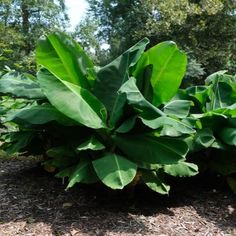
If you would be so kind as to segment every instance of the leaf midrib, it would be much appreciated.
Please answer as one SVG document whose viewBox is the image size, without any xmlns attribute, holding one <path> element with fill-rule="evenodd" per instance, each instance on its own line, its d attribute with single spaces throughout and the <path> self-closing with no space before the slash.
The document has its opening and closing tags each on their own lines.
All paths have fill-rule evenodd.
<svg viewBox="0 0 236 236">
<path fill-rule="evenodd" d="M 75 78 L 74 74 L 73 74 L 64 61 L 64 57 L 60 55 L 59 51 L 57 47 L 57 43 L 56 42 L 56 46 L 54 42 L 53 44 L 53 40 L 55 43 L 55 39 L 51 39 L 49 38 L 50 43 L 55 52 L 60 59 L 60 60 L 62 63 L 64 67 L 69 75 L 69 77 L 73 80 L 70 82 L 77 84 L 77 85 L 79 84 L 80 86 L 80 83 L 78 83 L 79 81 L 78 76 L 75 76 L 78 78 Z M 57 37 L 56 40 L 57 41 Z M 73 61 L 73 58 L 72 59 Z"/>
<path fill-rule="evenodd" d="M 120 172 L 121 170 L 120 166 L 117 159 L 118 158 L 116 154 L 113 154 L 115 161 L 115 162 L 117 166 L 118 172 L 120 183 L 121 181 L 121 186 L 124 186 L 125 185 L 123 181 L 123 179 Z"/>
<path fill-rule="evenodd" d="M 63 81 L 64 80 L 59 79 L 61 83 L 62 83 L 71 91 L 72 91 L 75 96 L 79 97 L 78 93 L 77 92 L 73 87 L 73 86 L 77 86 L 78 88 L 82 90 L 83 88 L 80 87 L 80 86 L 72 84 L 72 86 L 66 84 L 68 83 Z M 99 113 L 98 115 L 91 106 L 87 101 L 88 100 L 85 100 L 81 95 L 82 100 L 87 104 L 90 109 L 91 112 L 97 117 L 98 117 L 102 124 L 105 125 L 105 124 L 102 119 L 99 115 Z"/>
<path fill-rule="evenodd" d="M 172 58 L 174 54 L 177 50 L 175 46 L 175 49 L 168 58 L 165 62 L 161 69 L 156 77 L 155 81 L 153 82 L 153 86 L 154 88 L 159 81 L 162 75 L 166 69 L 167 66 Z"/>
<path fill-rule="evenodd" d="M 171 148 L 169 146 L 162 143 L 156 139 L 152 139 L 148 137 L 146 137 L 146 141 L 147 140 L 158 143 L 161 147 L 162 146 L 168 150 L 169 150 L 174 153 L 175 153 L 180 156 L 183 157 L 185 157 L 183 155 L 185 154 L 182 154 Z"/>
<path fill-rule="evenodd" d="M 112 120 L 114 113 L 116 109 L 117 104 L 120 97 L 120 95 L 118 93 L 119 89 L 116 91 L 116 95 L 117 95 L 113 104 L 110 117 L 110 120 Z M 123 85 L 125 81 L 126 75 L 127 75 L 129 79 L 129 76 L 127 74 L 127 69 L 129 68 L 128 64 L 130 55 L 129 53 L 128 56 L 126 63 L 126 69 L 122 80 L 119 88 Z"/>
</svg>

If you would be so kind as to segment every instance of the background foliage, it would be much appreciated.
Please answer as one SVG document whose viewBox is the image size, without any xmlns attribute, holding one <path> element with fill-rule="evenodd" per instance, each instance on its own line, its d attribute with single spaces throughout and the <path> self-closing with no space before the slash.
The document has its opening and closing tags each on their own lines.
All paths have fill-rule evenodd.
<svg viewBox="0 0 236 236">
<path fill-rule="evenodd" d="M 192 79 L 191 72 L 193 69 L 196 77 L 203 77 L 203 67 L 206 75 L 215 72 L 220 68 L 229 70 L 230 73 L 235 73 L 236 69 L 235 65 L 236 45 L 236 2 L 232 0 L 215 0 L 211 1 L 205 0 L 197 0 L 199 1 L 187 0 L 176 1 L 170 0 L 130 0 L 126 1 L 122 0 L 88 0 L 90 6 L 88 16 L 91 19 L 96 19 L 100 26 L 97 31 L 97 40 L 100 42 L 107 42 L 110 46 L 110 57 L 113 58 L 142 38 L 146 36 L 151 40 L 151 46 L 161 41 L 168 40 L 173 40 L 183 49 L 188 53 L 190 63 L 189 70 L 189 74 Z"/>
<path fill-rule="evenodd" d="M 201 79 L 214 72 L 219 69 L 226 69 L 231 73 L 235 73 L 236 69 L 235 61 L 236 49 L 236 4 L 234 0 L 183 0 L 179 1 L 167 0 L 163 1 L 151 0 L 130 0 L 126 1 L 122 0 L 88 0 L 89 8 L 86 16 L 77 26 L 72 34 L 80 43 L 84 47 L 86 51 L 98 64 L 103 65 L 112 60 L 138 41 L 144 37 L 148 37 L 151 42 L 150 46 L 165 40 L 174 40 L 188 55 L 188 67 L 186 78 L 191 79 L 185 84 L 194 83 L 204 83 Z M 13 69 L 35 73 L 36 70 L 34 57 L 35 51 L 35 43 L 39 37 L 56 29 L 67 29 L 69 23 L 64 0 L 0 0 L 0 71 L 6 65 Z M 104 50 L 104 44 L 108 49 Z"/>
<path fill-rule="evenodd" d="M 11 68 L 20 71 L 35 73 L 36 70 L 35 65 L 35 46 L 38 39 L 43 35 L 59 28 L 63 29 L 68 22 L 68 18 L 65 11 L 65 5 L 64 0 L 56 0 L 52 1 L 44 0 L 0 0 L 0 70 L 3 70 L 4 66 L 6 65 Z"/>
</svg>

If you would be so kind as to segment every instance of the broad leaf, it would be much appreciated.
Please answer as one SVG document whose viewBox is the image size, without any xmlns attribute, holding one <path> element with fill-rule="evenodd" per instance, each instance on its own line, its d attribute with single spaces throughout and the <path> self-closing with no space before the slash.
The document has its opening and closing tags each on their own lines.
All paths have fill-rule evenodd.
<svg viewBox="0 0 236 236">
<path fill-rule="evenodd" d="M 91 137 L 91 138 L 80 145 L 79 145 L 77 149 L 78 151 L 89 150 L 95 150 L 93 151 L 101 150 L 105 149 L 105 146 L 94 136 Z"/>
<path fill-rule="evenodd" d="M 165 116 L 165 115 L 161 110 L 154 106 L 144 98 L 144 97 L 141 93 L 136 84 L 136 79 L 134 78 L 130 78 L 126 83 L 125 82 L 121 88 L 120 87 L 119 93 L 123 93 L 127 96 L 126 97 L 128 104 L 139 111 L 139 113 L 146 113 L 150 115 L 153 115 L 154 117 Z"/>
<path fill-rule="evenodd" d="M 45 161 L 44 164 L 56 167 L 60 169 L 70 166 L 74 164 L 78 161 L 76 157 L 75 156 L 75 152 L 70 148 L 66 146 L 57 146 L 59 147 L 54 147 L 48 150 L 47 151 L 46 153 L 49 158 L 50 156 L 50 159 Z"/>
<path fill-rule="evenodd" d="M 165 105 L 163 109 L 165 114 L 172 116 L 174 116 L 180 118 L 184 118 L 188 116 L 190 109 L 190 108 L 193 103 L 191 101 L 187 100 L 171 100 L 170 102 Z"/>
<path fill-rule="evenodd" d="M 227 71 L 225 70 L 221 70 L 223 71 L 218 71 L 210 75 L 206 78 L 205 83 L 208 85 L 215 83 L 215 81 L 219 81 L 228 83 L 229 84 L 236 83 L 236 78 L 234 74 L 234 76 L 232 75 L 226 74 Z"/>
<path fill-rule="evenodd" d="M 209 90 L 210 90 L 208 86 L 192 86 L 194 87 L 190 87 L 185 90 L 186 92 L 194 102 L 197 102 L 201 108 L 205 111 L 204 109 L 205 105 L 209 98 Z"/>
<path fill-rule="evenodd" d="M 221 132 L 220 131 L 220 136 L 225 143 L 229 145 L 232 145 L 236 146 L 236 128 L 223 128 Z"/>
<path fill-rule="evenodd" d="M 146 46 L 149 42 L 149 40 L 145 38 L 139 42 L 113 61 L 99 70 L 97 75 L 97 79 L 95 83 L 94 93 L 98 98 L 106 107 L 109 113 L 109 122 L 110 126 L 114 126 L 121 116 L 123 112 L 123 107 L 125 103 L 125 97 L 118 93 L 118 91 L 123 84 L 128 80 L 129 76 L 129 72 L 130 68 L 134 66 L 137 62 L 144 51 Z"/>
<path fill-rule="evenodd" d="M 231 96 L 233 92 L 232 87 L 226 83 L 217 81 L 214 82 L 212 90 L 210 94 L 210 100 L 211 100 L 207 105 L 207 111 L 210 111 L 222 108 L 226 108 L 231 105 L 236 101 L 232 101 Z"/>
<path fill-rule="evenodd" d="M 68 167 L 62 170 L 55 175 L 55 177 L 62 178 L 70 177 L 75 169 L 75 166 L 70 166 L 72 167 Z"/>
<path fill-rule="evenodd" d="M 163 194 L 168 194 L 170 189 L 170 186 L 164 183 L 162 179 L 156 172 L 152 171 L 146 171 L 142 170 L 142 178 L 144 182 L 149 188 L 158 193 Z"/>
<path fill-rule="evenodd" d="M 225 74 L 224 75 L 225 71 L 222 71 L 214 73 L 207 78 L 206 82 L 209 83 L 209 87 L 211 88 L 209 96 L 210 98 L 210 102 L 206 104 L 208 112 L 209 111 L 215 110 L 219 109 L 226 108 L 233 105 L 236 103 L 236 77 L 229 75 Z"/>
<path fill-rule="evenodd" d="M 66 125 L 73 125 L 77 123 L 70 119 L 66 116 L 50 105 L 48 104 L 44 104 L 42 105 L 37 105 L 29 107 L 27 107 L 23 109 L 14 111 L 15 112 L 10 112 L 9 114 L 4 121 L 11 121 L 15 122 L 19 124 L 24 124 L 25 122 L 30 124 L 39 125 L 45 124 L 52 121 L 56 121 L 61 124 Z"/>
<path fill-rule="evenodd" d="M 51 149 L 47 150 L 47 156 L 55 158 L 57 157 L 59 158 L 63 156 L 64 156 L 72 158 L 75 154 L 75 152 L 70 148 L 66 146 L 56 146 L 58 147 L 49 148 Z"/>
<path fill-rule="evenodd" d="M 131 117 L 124 121 L 116 130 L 116 132 L 121 133 L 127 133 L 134 128 L 137 117 L 138 116 L 135 116 Z"/>
<path fill-rule="evenodd" d="M 85 53 L 81 47 L 71 38 L 63 33 L 57 32 L 49 35 L 45 38 L 40 40 L 37 47 L 36 51 L 36 55 L 37 63 L 48 69 L 52 74 L 61 79 L 80 86 L 83 88 L 89 88 L 89 83 L 86 77 L 89 69 L 93 68 L 93 63 Z M 91 75 L 89 78 L 92 79 Z"/>
<path fill-rule="evenodd" d="M 41 86 L 45 94 L 53 106 L 57 108 L 61 112 L 72 119 L 88 127 L 97 129 L 106 127 L 106 110 L 102 103 L 87 90 L 80 87 L 71 83 L 57 79 L 57 78 L 45 70 L 41 70 L 38 74 L 38 78 Z"/>
<path fill-rule="evenodd" d="M 29 75 L 25 74 L 20 75 L 16 73 L 10 72 L 6 74 L 0 79 L 0 93 L 7 94 L 11 95 L 11 96 L 19 98 L 36 99 L 41 99 L 45 98 L 45 96 L 42 91 L 38 83 L 30 78 Z"/>
<path fill-rule="evenodd" d="M 215 138 L 211 129 L 205 128 L 207 129 L 198 130 L 194 138 L 193 143 L 190 149 L 192 150 L 190 151 L 199 151 L 199 150 L 211 147 L 215 141 Z"/>
<path fill-rule="evenodd" d="M 188 134 L 195 133 L 195 131 L 193 128 L 193 126 L 188 123 L 177 120 L 166 116 L 159 117 L 155 119 L 149 119 L 149 117 L 144 117 L 140 116 L 141 119 L 143 123 L 144 124 L 150 128 L 153 129 L 163 128 L 164 129 L 168 127 L 170 127 L 176 130 L 178 133 L 183 134 Z M 174 136 L 176 136 L 175 134 Z"/>
<path fill-rule="evenodd" d="M 187 177 L 196 176 L 194 175 L 198 174 L 198 166 L 192 163 L 184 162 L 180 162 L 177 164 L 169 165 L 165 165 L 164 168 L 164 172 L 172 176 L 179 177 Z"/>
<path fill-rule="evenodd" d="M 116 144 L 123 153 L 133 161 L 150 163 L 151 164 L 175 164 L 182 160 L 184 160 L 186 155 L 188 151 L 188 147 L 185 142 L 177 139 L 164 137 L 156 137 L 145 135 L 115 135 L 114 138 Z"/>
<path fill-rule="evenodd" d="M 161 104 L 168 102 L 176 93 L 181 83 L 184 76 L 186 70 L 187 60 L 186 55 L 179 50 L 174 42 L 168 41 L 159 44 L 153 47 L 145 52 L 137 66 L 136 70 L 134 73 L 134 77 L 139 77 L 140 72 L 142 74 L 145 67 L 152 64 L 151 84 L 153 88 L 153 105 L 158 106 Z"/>
<path fill-rule="evenodd" d="M 178 131 L 173 127 L 175 126 L 168 125 L 164 125 L 162 129 L 160 130 L 155 131 L 154 134 L 157 137 L 163 136 L 176 137 L 180 137 L 183 133 Z"/>
<path fill-rule="evenodd" d="M 208 84 L 212 83 L 216 78 L 217 80 L 219 76 L 223 75 L 228 71 L 226 70 L 220 70 L 222 71 L 218 71 L 210 75 L 206 78 L 205 83 Z"/>
<path fill-rule="evenodd" d="M 192 117 L 195 117 L 196 119 L 207 118 L 211 118 L 213 119 L 215 117 L 221 118 L 228 119 L 229 117 L 236 118 L 236 103 L 232 105 L 224 108 L 217 108 L 216 110 L 210 111 L 205 112 L 200 114 L 192 114 Z"/>
<path fill-rule="evenodd" d="M 137 166 L 137 165 L 123 157 L 114 153 L 111 153 L 97 160 L 93 161 L 93 165 L 96 172 L 98 176 L 103 183 L 109 187 L 113 189 L 122 189 L 133 180 L 136 174 Z"/>
<path fill-rule="evenodd" d="M 56 176 L 61 178 L 68 177 L 69 177 L 69 183 L 67 187 L 67 189 L 73 187 L 75 184 L 80 182 L 85 183 L 94 183 L 98 180 L 95 172 L 94 171 L 92 164 L 89 158 L 84 157 L 83 159 L 82 157 L 78 165 L 73 167 L 70 167 L 58 173 Z"/>
</svg>

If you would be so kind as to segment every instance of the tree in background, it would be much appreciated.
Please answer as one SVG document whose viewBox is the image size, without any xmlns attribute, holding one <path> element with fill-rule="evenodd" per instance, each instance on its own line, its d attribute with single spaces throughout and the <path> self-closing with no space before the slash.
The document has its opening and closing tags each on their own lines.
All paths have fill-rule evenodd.
<svg viewBox="0 0 236 236">
<path fill-rule="evenodd" d="M 96 19 L 97 22 L 99 22 L 99 27 L 97 31 L 97 37 L 99 42 L 106 43 L 110 44 L 110 56 L 113 58 L 121 53 L 126 49 L 133 45 L 133 44 L 142 37 L 134 37 L 139 27 L 143 27 L 145 22 L 147 21 L 147 16 L 144 8 L 140 4 L 139 8 L 140 1 L 134 0 L 88 0 L 89 6 L 88 17 L 91 19 Z"/>
<path fill-rule="evenodd" d="M 105 64 L 109 59 L 108 51 L 106 50 L 102 47 L 102 42 L 103 44 L 104 40 L 100 41 L 98 39 L 98 34 L 99 22 L 95 19 L 87 16 L 77 25 L 75 29 L 72 33 L 72 37 L 76 39 L 86 52 L 93 60 L 96 64 Z"/>
<path fill-rule="evenodd" d="M 88 0 L 89 6 L 89 17 L 98 20 L 100 26 L 97 35 L 99 41 L 105 41 L 111 46 L 110 53 L 112 58 L 116 56 L 121 52 L 137 41 L 146 36 L 151 40 L 151 45 L 164 40 L 174 40 L 183 49 L 189 54 L 190 64 L 189 76 L 192 70 L 201 77 L 203 74 L 203 66 L 207 74 L 211 73 L 220 69 L 228 69 L 232 73 L 236 73 L 236 67 L 234 62 L 236 59 L 236 0 L 135 0 Z"/>
<path fill-rule="evenodd" d="M 0 71 L 5 67 L 3 66 L 8 66 L 12 69 L 16 69 L 22 71 L 33 72 L 35 71 L 34 54 L 35 45 L 39 37 L 56 29 L 65 27 L 68 22 L 68 18 L 66 14 L 64 0 L 14 0 L 0 0 Z"/>
</svg>

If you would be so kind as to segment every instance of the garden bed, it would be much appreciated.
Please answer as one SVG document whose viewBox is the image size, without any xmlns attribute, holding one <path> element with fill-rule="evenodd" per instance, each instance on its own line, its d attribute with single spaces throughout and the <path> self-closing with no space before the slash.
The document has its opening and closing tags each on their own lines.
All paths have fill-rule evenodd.
<svg viewBox="0 0 236 236">
<path fill-rule="evenodd" d="M 62 185 L 61 180 L 53 178 L 53 176 L 43 171 L 36 159 L 26 159 L 8 161 L 0 161 L 0 235 L 9 236 L 33 236 L 70 235 L 74 236 L 83 235 L 236 235 L 236 198 L 229 190 L 222 188 L 220 182 L 213 184 L 208 181 L 191 180 L 191 184 L 187 181 L 175 186 L 171 192 L 169 197 L 163 197 L 140 186 L 136 188 L 134 195 L 117 192 L 111 192 L 98 186 L 78 186 L 68 191 L 64 191 L 65 185 Z"/>
</svg>

